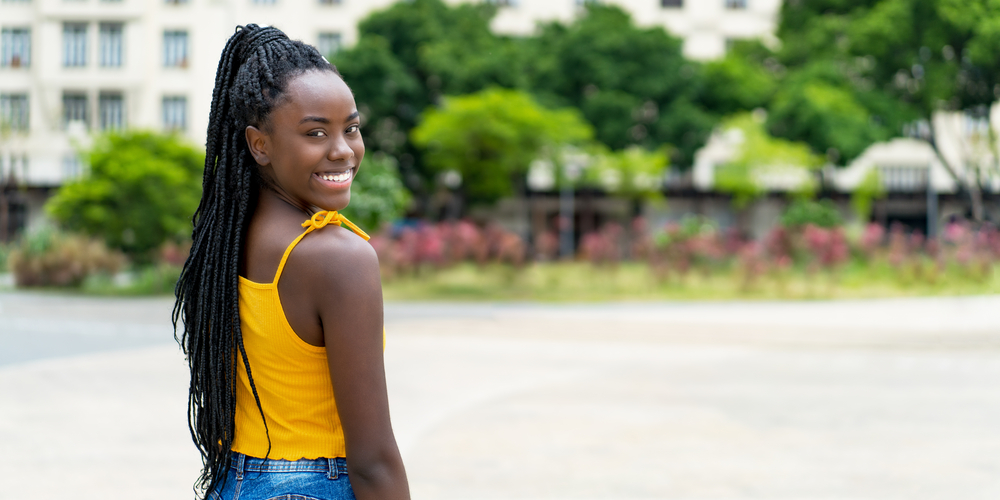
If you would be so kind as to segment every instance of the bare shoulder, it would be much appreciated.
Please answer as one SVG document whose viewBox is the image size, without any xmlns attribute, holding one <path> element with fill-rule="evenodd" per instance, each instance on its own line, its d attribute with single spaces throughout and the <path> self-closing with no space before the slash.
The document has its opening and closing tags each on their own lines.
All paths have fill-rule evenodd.
<svg viewBox="0 0 1000 500">
<path fill-rule="evenodd" d="M 347 229 L 331 225 L 315 231 L 303 238 L 290 258 L 295 260 L 294 267 L 308 271 L 305 276 L 311 282 L 309 288 L 315 291 L 337 292 L 351 290 L 356 292 L 374 287 L 380 290 L 380 281 L 378 261 L 374 248 L 365 240 Z"/>
</svg>

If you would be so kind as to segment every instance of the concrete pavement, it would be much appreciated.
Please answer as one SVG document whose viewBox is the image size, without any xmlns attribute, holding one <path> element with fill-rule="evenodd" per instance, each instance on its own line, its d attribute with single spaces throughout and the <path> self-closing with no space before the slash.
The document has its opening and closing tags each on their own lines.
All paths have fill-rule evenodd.
<svg viewBox="0 0 1000 500">
<path fill-rule="evenodd" d="M 387 304 L 388 339 L 386 362 L 394 424 L 415 499 L 585 498 L 682 499 L 1000 499 L 1000 297 L 975 297 L 851 302 L 570 305 Z M 185 426 L 186 368 L 169 330 L 169 299 L 100 299 L 0 293 L 0 499 L 51 498 L 188 498 L 199 463 Z"/>
</svg>

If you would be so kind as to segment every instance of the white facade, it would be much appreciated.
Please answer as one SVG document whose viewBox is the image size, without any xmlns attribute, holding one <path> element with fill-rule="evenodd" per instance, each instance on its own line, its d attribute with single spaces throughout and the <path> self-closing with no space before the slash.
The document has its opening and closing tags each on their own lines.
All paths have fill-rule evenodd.
<svg viewBox="0 0 1000 500">
<path fill-rule="evenodd" d="M 252 22 L 277 26 L 293 37 L 320 46 L 352 45 L 357 39 L 357 23 L 374 10 L 385 8 L 397 0 L 3 0 L 0 4 L 0 26 L 7 33 L 30 29 L 30 58 L 0 66 L 0 95 L 15 99 L 28 97 L 28 130 L 8 130 L 0 140 L 0 174 L 13 174 L 30 186 L 52 187 L 81 173 L 74 145 L 86 145 L 88 133 L 119 125 L 153 130 L 175 129 L 196 144 L 204 143 L 215 72 L 221 50 L 236 25 Z M 685 39 L 684 51 L 690 57 L 704 59 L 723 55 L 727 39 L 771 37 L 781 0 L 608 0 L 631 12 L 638 25 L 662 26 Z M 538 22 L 569 21 L 579 13 L 584 0 L 499 0 L 501 6 L 492 26 L 496 31 L 511 34 L 530 34 Z M 447 0 L 451 3 L 475 0 Z"/>
</svg>

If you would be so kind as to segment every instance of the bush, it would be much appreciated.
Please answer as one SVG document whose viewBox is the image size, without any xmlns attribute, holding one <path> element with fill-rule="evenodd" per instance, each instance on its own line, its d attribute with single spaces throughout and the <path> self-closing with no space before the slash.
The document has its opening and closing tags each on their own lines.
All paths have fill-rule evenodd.
<svg viewBox="0 0 1000 500">
<path fill-rule="evenodd" d="M 77 287 L 91 274 L 98 273 L 115 274 L 126 261 L 123 254 L 108 249 L 101 241 L 80 236 L 61 233 L 48 227 L 23 238 L 19 244 L 13 246 L 8 259 L 9 266 L 15 276 L 15 284 L 19 287 L 37 287 L 42 286 Z"/>
<path fill-rule="evenodd" d="M 9 246 L 0 243 L 0 273 L 4 273 L 8 271 L 8 261 L 10 250 Z"/>
<path fill-rule="evenodd" d="M 344 213 L 354 222 L 367 231 L 377 232 L 384 224 L 389 223 L 401 217 L 410 201 L 410 194 L 401 181 L 395 159 L 377 151 L 363 162 L 358 175 L 351 187 L 351 200 Z"/>
<path fill-rule="evenodd" d="M 181 266 L 164 263 L 146 266 L 133 271 L 130 278 L 123 283 L 106 274 L 96 274 L 86 279 L 83 284 L 82 289 L 83 293 L 98 295 L 136 296 L 147 295 L 163 295 L 172 293 L 181 272 Z"/>
<path fill-rule="evenodd" d="M 823 228 L 833 228 L 842 225 L 842 217 L 833 202 L 827 199 L 818 201 L 806 200 L 798 200 L 792 203 L 781 217 L 781 224 L 786 227 L 793 228 L 802 228 L 810 224 Z"/>
<path fill-rule="evenodd" d="M 170 239 L 179 240 L 190 235 L 191 217 L 198 204 L 201 192 L 201 176 L 204 162 L 203 155 L 174 136 L 132 131 L 119 134 L 113 133 L 98 138 L 93 148 L 87 154 L 90 172 L 79 180 L 63 185 L 46 206 L 47 212 L 65 228 L 101 238 L 109 247 L 123 251 L 136 261 L 143 262 L 153 260 L 153 251 Z"/>
</svg>

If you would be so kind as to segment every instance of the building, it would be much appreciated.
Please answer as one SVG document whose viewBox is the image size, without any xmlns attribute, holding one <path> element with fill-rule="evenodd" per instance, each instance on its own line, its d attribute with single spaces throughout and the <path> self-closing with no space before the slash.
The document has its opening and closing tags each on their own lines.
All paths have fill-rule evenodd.
<svg viewBox="0 0 1000 500">
<path fill-rule="evenodd" d="M 292 37 L 311 43 L 327 54 L 356 41 L 358 22 L 374 10 L 388 7 L 395 0 L 1 0 L 0 5 L 0 135 L 0 187 L 0 237 L 1 241 L 41 218 L 41 207 L 53 189 L 84 172 L 77 150 L 87 145 L 91 133 L 127 127 L 175 131 L 196 144 L 204 144 L 215 71 L 221 50 L 236 25 L 253 22 L 278 26 Z M 690 57 L 704 59 L 722 55 L 729 39 L 771 37 L 781 0 L 607 0 L 630 11 L 639 25 L 662 26 L 685 39 L 684 51 Z M 492 26 L 498 33 L 530 34 L 538 22 L 573 19 L 587 0 L 487 0 L 500 6 Z M 15 182 L 21 189 L 9 189 Z"/>
</svg>

